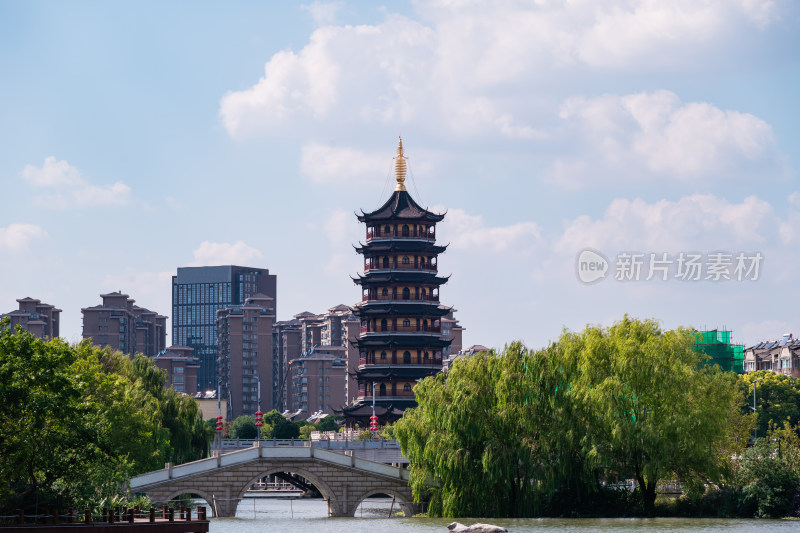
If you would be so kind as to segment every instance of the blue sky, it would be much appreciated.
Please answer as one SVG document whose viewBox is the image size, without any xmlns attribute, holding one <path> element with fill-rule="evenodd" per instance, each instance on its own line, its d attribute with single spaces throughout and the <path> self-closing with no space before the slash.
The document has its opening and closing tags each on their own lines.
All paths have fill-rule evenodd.
<svg viewBox="0 0 800 533">
<path fill-rule="evenodd" d="M 391 166 L 398 135 L 403 136 L 411 177 L 409 190 L 420 203 L 448 213 L 438 237 L 451 245 L 438 264 L 452 279 L 441 291 L 442 302 L 457 308 L 467 343 L 499 346 L 517 338 L 536 348 L 557 337 L 561 329 L 611 323 L 626 314 L 661 320 L 665 326 L 728 327 L 738 342 L 751 343 L 800 330 L 800 314 L 792 296 L 800 247 L 800 130 L 797 95 L 800 84 L 800 6 L 790 0 L 593 0 L 514 2 L 440 0 L 432 2 L 317 2 L 304 4 L 284 2 L 4 2 L 0 10 L 0 311 L 16 309 L 15 299 L 29 295 L 62 308 L 62 335 L 72 342 L 81 336 L 80 308 L 98 304 L 100 292 L 123 290 L 143 306 L 170 315 L 170 278 L 179 266 L 233 263 L 265 267 L 278 275 L 279 319 L 359 300 L 360 292 L 350 279 L 362 266 L 351 246 L 365 237 L 352 212 L 376 208 L 390 194 Z M 680 252 L 699 254 L 707 264 L 710 254 L 762 256 L 757 279 L 686 281 L 674 276 L 647 281 L 647 261 L 639 280 L 615 280 L 620 253 L 665 254 L 675 269 Z M 610 261 L 606 278 L 587 285 L 576 275 L 577 254 L 590 247 Z"/>
</svg>

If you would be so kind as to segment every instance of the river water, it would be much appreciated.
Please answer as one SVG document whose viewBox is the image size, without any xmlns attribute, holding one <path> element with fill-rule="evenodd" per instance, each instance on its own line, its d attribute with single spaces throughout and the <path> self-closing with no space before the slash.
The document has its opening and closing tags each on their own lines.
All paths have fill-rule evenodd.
<svg viewBox="0 0 800 533">
<path fill-rule="evenodd" d="M 210 533 L 356 533 L 365 532 L 388 533 L 447 533 L 447 525 L 453 520 L 442 518 L 407 518 L 394 516 L 389 519 L 391 499 L 369 499 L 358 508 L 355 518 L 328 518 L 326 501 L 319 499 L 292 499 L 262 498 L 245 498 L 239 505 L 236 518 L 216 518 L 211 520 Z M 697 533 L 722 532 L 741 533 L 753 531 L 778 532 L 800 532 L 800 521 L 773 520 L 691 519 L 661 518 L 647 519 L 469 519 L 462 518 L 457 521 L 463 523 L 488 522 L 506 527 L 511 533 L 555 532 L 586 533 L 599 531 L 624 533 L 682 531 Z M 391 514 L 398 510 L 395 506 Z"/>
</svg>

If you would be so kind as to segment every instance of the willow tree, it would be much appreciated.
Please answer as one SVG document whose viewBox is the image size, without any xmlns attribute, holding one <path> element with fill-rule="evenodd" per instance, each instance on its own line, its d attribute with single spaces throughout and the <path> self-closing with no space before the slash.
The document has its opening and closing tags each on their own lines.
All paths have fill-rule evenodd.
<svg viewBox="0 0 800 533">
<path fill-rule="evenodd" d="M 692 350 L 696 334 L 691 330 L 662 331 L 653 320 L 640 321 L 627 317 L 609 328 L 587 327 L 581 334 L 563 333 L 557 344 L 565 360 L 573 361 L 579 366 L 570 393 L 586 418 L 585 453 L 592 464 L 635 478 L 641 491 L 645 513 L 653 514 L 658 482 L 673 477 L 684 480 L 718 481 L 723 473 L 718 451 L 728 445 L 729 433 L 728 423 L 736 404 L 735 375 L 708 368 L 699 364 L 702 355 Z"/>
<path fill-rule="evenodd" d="M 588 485 L 579 448 L 581 432 L 568 398 L 565 394 L 570 370 L 558 361 L 554 350 L 532 353 L 519 343 L 513 343 L 500 354 L 490 352 L 456 361 L 449 373 L 424 379 L 414 388 L 418 407 L 407 411 L 395 426 L 395 434 L 411 464 L 411 485 L 416 499 L 429 499 L 428 514 L 450 516 L 535 516 L 543 514 L 555 492 L 563 496 L 583 492 Z"/>
</svg>

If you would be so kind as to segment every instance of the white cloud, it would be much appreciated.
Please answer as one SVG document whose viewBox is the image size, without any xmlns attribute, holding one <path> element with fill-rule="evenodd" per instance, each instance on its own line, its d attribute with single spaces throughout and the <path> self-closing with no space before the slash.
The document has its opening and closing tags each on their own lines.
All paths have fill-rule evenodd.
<svg viewBox="0 0 800 533">
<path fill-rule="evenodd" d="M 800 244 L 800 192 L 795 192 L 788 196 L 789 210 L 787 220 L 780 224 L 779 231 L 783 243 L 787 245 L 795 245 Z"/>
<path fill-rule="evenodd" d="M 450 243 L 449 250 L 482 253 L 496 253 L 514 250 L 528 250 L 542 242 L 540 227 L 534 222 L 521 222 L 505 226 L 486 226 L 482 216 L 469 214 L 463 209 L 449 209 L 444 220 L 439 226 L 439 236 L 437 240 Z"/>
<path fill-rule="evenodd" d="M 215 243 L 207 241 L 203 241 L 198 248 L 193 251 L 194 261 L 189 265 L 194 266 L 203 266 L 226 265 L 230 264 L 241 265 L 252 263 L 263 258 L 262 253 L 255 248 L 251 247 L 240 240 L 233 244 L 227 243 Z"/>
<path fill-rule="evenodd" d="M 48 156 L 41 167 L 26 165 L 22 172 L 23 177 L 34 186 L 47 191 L 36 197 L 37 204 L 49 207 L 62 209 L 69 208 L 78 208 L 107 205 L 125 205 L 131 201 L 131 188 L 120 181 L 110 185 L 98 186 L 92 184 L 82 176 L 78 169 L 70 165 L 64 160 L 59 161 L 53 156 Z"/>
<path fill-rule="evenodd" d="M 742 49 L 792 5 L 785 2 L 750 0 L 680 0 L 672 2 L 657 0 L 574 0 L 569 2 L 483 1 L 444 1 L 416 3 L 418 20 L 392 14 L 376 25 L 331 26 L 339 4 L 317 3 L 306 7 L 319 24 L 326 24 L 313 32 L 307 45 L 298 51 L 286 50 L 276 53 L 266 62 L 262 79 L 247 89 L 227 93 L 220 102 L 220 117 L 229 134 L 235 137 L 308 131 L 310 126 L 332 133 L 372 125 L 415 123 L 424 118 L 440 136 L 527 140 L 547 138 L 546 125 L 552 121 L 553 95 L 561 95 L 578 70 L 591 78 L 604 70 L 635 77 L 645 70 L 665 75 L 676 69 L 726 68 L 719 59 L 719 49 L 730 51 L 724 56 L 739 59 L 735 51 Z M 731 58 L 727 69 L 738 68 Z"/>
<path fill-rule="evenodd" d="M 615 199 L 609 206 L 602 217 L 596 220 L 584 215 L 567 222 L 563 233 L 553 245 L 557 252 L 572 254 L 588 246 L 607 253 L 621 251 L 665 252 L 725 250 L 737 246 L 762 246 L 773 239 L 778 221 L 770 204 L 753 196 L 746 198 L 740 203 L 733 203 L 712 195 L 693 195 L 682 198 L 676 202 L 663 200 L 651 204 L 641 200 Z"/>
<path fill-rule="evenodd" d="M 335 23 L 337 14 L 342 8 L 344 6 L 344 2 L 339 1 L 333 2 L 326 2 L 314 1 L 312 4 L 300 6 L 303 9 L 308 11 L 317 26 L 331 25 Z"/>
<path fill-rule="evenodd" d="M 779 167 L 778 151 L 772 128 L 764 121 L 750 114 L 721 110 L 707 103 L 682 103 L 677 95 L 667 90 L 623 96 L 609 95 L 593 98 L 580 97 L 567 100 L 559 113 L 568 131 L 584 145 L 580 154 L 557 160 L 549 170 L 550 179 L 565 186 L 574 187 L 602 181 L 633 182 L 645 179 L 667 179 L 688 182 L 699 178 L 725 180 L 742 176 L 757 166 L 764 167 Z"/>
<path fill-rule="evenodd" d="M 33 241 L 47 237 L 47 234 L 44 229 L 37 225 L 21 223 L 14 223 L 4 227 L 0 227 L 0 251 L 15 252 L 28 248 Z"/>
<path fill-rule="evenodd" d="M 341 148 L 313 143 L 303 146 L 301 158 L 301 169 L 303 174 L 315 183 L 339 184 L 348 183 L 363 183 L 370 181 L 377 183 L 391 171 L 392 159 L 388 153 L 369 153 L 349 148 Z"/>
</svg>

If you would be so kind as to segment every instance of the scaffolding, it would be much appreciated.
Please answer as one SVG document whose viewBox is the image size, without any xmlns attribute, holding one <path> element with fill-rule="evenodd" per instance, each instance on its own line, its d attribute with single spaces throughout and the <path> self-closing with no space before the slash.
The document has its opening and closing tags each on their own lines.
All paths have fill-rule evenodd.
<svg viewBox="0 0 800 533">
<path fill-rule="evenodd" d="M 744 346 L 740 344 L 731 344 L 731 332 L 727 330 L 715 330 L 699 331 L 697 340 L 695 342 L 694 349 L 711 357 L 703 363 L 709 366 L 719 365 L 722 370 L 732 372 L 739 374 L 743 374 L 744 370 Z"/>
</svg>

